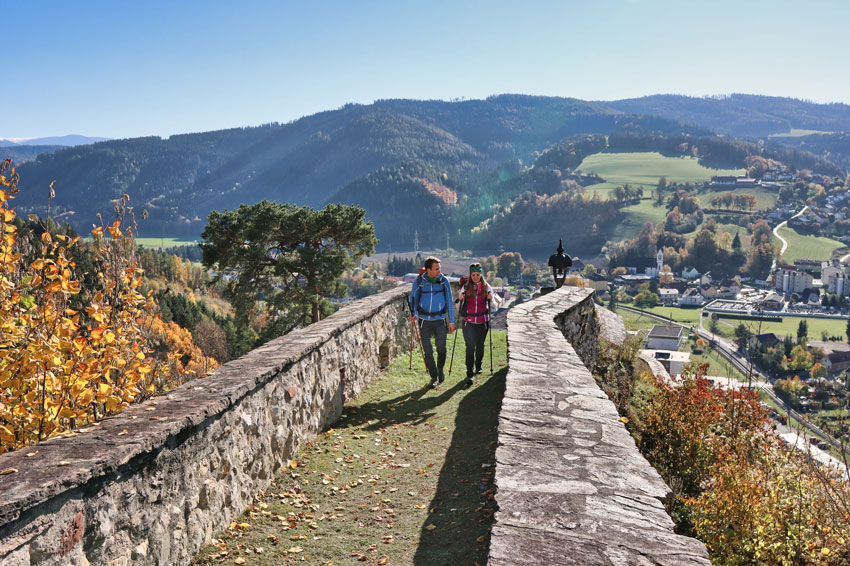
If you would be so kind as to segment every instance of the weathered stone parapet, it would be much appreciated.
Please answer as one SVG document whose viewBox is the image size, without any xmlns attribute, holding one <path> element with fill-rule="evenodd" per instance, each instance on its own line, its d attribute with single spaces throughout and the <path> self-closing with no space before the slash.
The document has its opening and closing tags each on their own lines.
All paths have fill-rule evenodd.
<svg viewBox="0 0 850 566">
<path fill-rule="evenodd" d="M 359 393 L 384 364 L 407 348 L 410 330 L 404 305 L 408 286 L 354 302 L 325 320 L 272 341 L 233 362 L 227 363 L 208 377 L 187 383 L 164 397 L 131 408 L 70 438 L 57 438 L 0 457 L 0 470 L 15 468 L 17 472 L 0 477 L 0 565 L 17 566 L 40 564 L 183 565 L 236 515 L 252 503 L 252 495 L 269 484 L 275 471 L 286 465 L 299 447 L 340 416 L 345 400 Z"/>
<path fill-rule="evenodd" d="M 588 289 L 566 287 L 512 309 L 508 315 L 509 373 L 499 423 L 499 444 L 496 453 L 497 514 L 491 537 L 489 566 L 548 565 L 710 565 L 707 552 L 700 541 L 674 534 L 674 525 L 662 503 L 669 493 L 667 486 L 639 452 L 612 403 L 596 384 L 583 359 L 590 363 L 598 348 L 599 322 Z"/>
</svg>

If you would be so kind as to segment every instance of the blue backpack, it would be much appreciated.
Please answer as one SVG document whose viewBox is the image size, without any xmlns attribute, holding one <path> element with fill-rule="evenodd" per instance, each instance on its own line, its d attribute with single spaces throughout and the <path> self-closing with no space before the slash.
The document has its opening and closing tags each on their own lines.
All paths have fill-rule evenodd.
<svg viewBox="0 0 850 566">
<path fill-rule="evenodd" d="M 416 280 L 419 287 L 420 293 L 417 306 L 417 311 L 421 314 L 429 316 L 443 315 L 447 313 L 448 300 L 448 295 L 445 284 L 443 284 L 441 280 L 440 287 L 441 291 L 437 291 L 433 290 L 434 284 L 430 285 L 429 289 L 425 290 L 423 275 L 419 275 Z M 432 312 L 425 310 L 422 305 L 422 299 L 425 294 L 432 294 L 442 292 L 444 296 L 444 304 L 442 309 L 438 311 Z M 411 294 L 411 306 L 413 298 Z"/>
</svg>

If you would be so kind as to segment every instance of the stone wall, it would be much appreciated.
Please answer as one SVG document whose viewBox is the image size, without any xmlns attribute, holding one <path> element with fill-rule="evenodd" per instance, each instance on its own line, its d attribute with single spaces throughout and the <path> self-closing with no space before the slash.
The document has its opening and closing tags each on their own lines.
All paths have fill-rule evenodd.
<svg viewBox="0 0 850 566">
<path fill-rule="evenodd" d="M 592 364 L 602 333 L 617 335 L 619 330 L 602 329 L 588 289 L 564 288 L 511 309 L 508 315 L 509 370 L 499 424 L 499 445 L 496 452 L 497 511 L 491 537 L 489 566 L 562 565 L 710 565 L 706 548 L 699 541 L 674 534 L 674 524 L 662 506 L 670 490 L 640 453 L 612 403 L 599 388 L 586 364 Z"/>
<path fill-rule="evenodd" d="M 323 321 L 275 340 L 226 365 L 206 378 L 190 382 L 163 397 L 133 407 L 69 438 L 57 438 L 0 457 L 0 470 L 17 469 L 14 473 L 0 476 L 0 565 L 13 566 L 41 564 L 102 565 L 150 564 L 171 565 L 186 564 L 197 551 L 252 502 L 252 495 L 269 484 L 275 472 L 289 462 L 299 447 L 340 416 L 345 400 L 359 393 L 388 361 L 408 348 L 409 330 L 404 303 L 409 286 L 354 302 Z"/>
</svg>

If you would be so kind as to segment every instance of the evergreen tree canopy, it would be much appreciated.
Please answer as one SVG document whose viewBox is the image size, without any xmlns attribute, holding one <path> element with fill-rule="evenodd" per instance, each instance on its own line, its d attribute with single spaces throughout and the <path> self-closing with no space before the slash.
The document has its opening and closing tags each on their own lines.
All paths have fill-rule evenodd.
<svg viewBox="0 0 850 566">
<path fill-rule="evenodd" d="M 308 317 L 314 322 L 318 320 L 320 311 L 331 312 L 326 297 L 345 293 L 340 276 L 360 258 L 373 252 L 376 241 L 373 224 L 365 221 L 365 210 L 356 206 L 330 204 L 320 210 L 265 201 L 250 205 L 241 205 L 237 210 L 221 212 L 215 211 L 209 215 L 201 244 L 204 266 L 217 272 L 217 278 L 227 280 L 226 295 L 235 307 L 238 319 L 243 326 L 258 300 L 264 300 L 268 323 L 266 337 L 282 334 L 307 321 Z"/>
</svg>

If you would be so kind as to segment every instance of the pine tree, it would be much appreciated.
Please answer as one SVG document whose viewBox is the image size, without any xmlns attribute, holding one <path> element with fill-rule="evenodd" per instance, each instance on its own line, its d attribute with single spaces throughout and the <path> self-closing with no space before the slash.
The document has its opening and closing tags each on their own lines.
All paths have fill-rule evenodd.
<svg viewBox="0 0 850 566">
<path fill-rule="evenodd" d="M 736 232 L 735 236 L 732 242 L 732 247 L 733 251 L 741 251 L 742 247 L 741 241 L 738 232 Z"/>
</svg>

